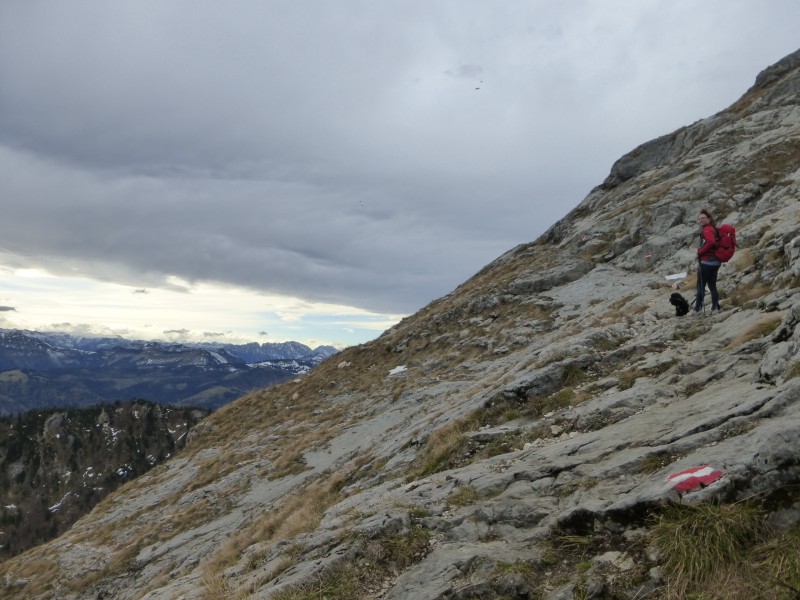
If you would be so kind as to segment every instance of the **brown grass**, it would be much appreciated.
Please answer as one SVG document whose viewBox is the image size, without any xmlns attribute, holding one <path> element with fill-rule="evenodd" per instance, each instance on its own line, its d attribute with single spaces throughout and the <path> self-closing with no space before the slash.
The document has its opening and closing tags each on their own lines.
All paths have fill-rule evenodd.
<svg viewBox="0 0 800 600">
<path fill-rule="evenodd" d="M 452 422 L 436 430 L 430 435 L 423 448 L 418 454 L 414 467 L 408 475 L 408 479 L 420 478 L 445 469 L 451 464 L 455 457 L 460 456 L 467 447 L 468 443 L 465 432 L 474 431 L 479 425 L 478 416 L 474 413 L 463 418 Z"/>
<path fill-rule="evenodd" d="M 31 598 L 52 590 L 53 583 L 60 572 L 58 564 L 53 560 L 45 558 L 29 559 L 21 562 L 15 561 L 20 566 L 19 570 L 11 571 L 4 570 L 10 581 L 21 580 L 28 580 L 27 585 L 19 587 L 7 587 L 4 581 L 0 580 L 0 586 L 3 594 L 3 598 Z"/>
<path fill-rule="evenodd" d="M 780 324 L 783 318 L 782 314 L 770 314 L 758 322 L 751 325 L 742 331 L 742 333 L 731 341 L 727 346 L 729 350 L 748 342 L 768 335 L 774 331 Z"/>
<path fill-rule="evenodd" d="M 223 546 L 204 566 L 204 572 L 215 573 L 236 562 L 244 550 L 257 543 L 268 545 L 282 539 L 290 539 L 302 532 L 310 531 L 317 527 L 327 509 L 341 499 L 340 489 L 348 479 L 348 475 L 337 473 L 325 481 L 311 484 L 299 490 L 279 506 L 273 507 L 258 517 L 247 527 L 231 537 Z"/>
<path fill-rule="evenodd" d="M 756 257 L 752 248 L 742 248 L 737 250 L 733 258 L 731 259 L 730 264 L 737 272 L 741 272 L 756 265 Z"/>
</svg>

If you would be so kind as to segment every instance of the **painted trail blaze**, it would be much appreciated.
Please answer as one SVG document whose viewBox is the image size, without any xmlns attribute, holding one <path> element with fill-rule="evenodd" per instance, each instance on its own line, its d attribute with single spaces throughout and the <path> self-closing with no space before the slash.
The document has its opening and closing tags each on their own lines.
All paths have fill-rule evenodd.
<svg viewBox="0 0 800 600">
<path fill-rule="evenodd" d="M 721 470 L 713 468 L 709 465 L 696 466 L 671 475 L 667 479 L 670 483 L 674 484 L 674 488 L 680 492 L 688 492 L 708 485 L 720 479 L 725 474 Z"/>
</svg>

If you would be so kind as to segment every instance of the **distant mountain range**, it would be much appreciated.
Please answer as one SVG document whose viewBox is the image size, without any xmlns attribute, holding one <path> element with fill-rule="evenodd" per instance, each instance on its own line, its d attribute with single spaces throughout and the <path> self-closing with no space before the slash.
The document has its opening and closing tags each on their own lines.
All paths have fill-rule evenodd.
<svg viewBox="0 0 800 600">
<path fill-rule="evenodd" d="M 0 329 L 0 414 L 14 414 L 40 408 L 73 407 L 135 399 L 142 399 L 167 404 L 214 409 L 248 392 L 288 380 L 306 372 L 338 351 L 329 345 L 313 349 L 299 342 L 234 344 L 216 344 L 212 343 L 182 344 L 111 338 L 76 337 L 69 334 Z"/>
</svg>

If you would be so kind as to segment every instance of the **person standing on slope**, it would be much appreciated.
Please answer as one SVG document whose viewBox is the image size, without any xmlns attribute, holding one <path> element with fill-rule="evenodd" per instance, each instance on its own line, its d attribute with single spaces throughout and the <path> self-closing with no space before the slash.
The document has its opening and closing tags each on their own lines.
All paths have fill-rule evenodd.
<svg viewBox="0 0 800 600">
<path fill-rule="evenodd" d="M 719 296 L 716 285 L 718 272 L 721 262 L 716 258 L 714 250 L 717 240 L 717 232 L 714 220 L 708 210 L 704 209 L 699 212 L 698 221 L 701 228 L 700 247 L 697 252 L 699 263 L 697 282 L 697 289 L 693 315 L 699 315 L 703 310 L 703 303 L 706 285 L 710 293 L 712 302 L 711 309 L 712 314 L 720 311 Z"/>
</svg>

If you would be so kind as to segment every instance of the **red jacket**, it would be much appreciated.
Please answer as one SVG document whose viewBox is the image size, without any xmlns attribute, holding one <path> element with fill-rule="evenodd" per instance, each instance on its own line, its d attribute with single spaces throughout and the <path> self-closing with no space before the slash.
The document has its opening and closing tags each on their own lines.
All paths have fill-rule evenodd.
<svg viewBox="0 0 800 600">
<path fill-rule="evenodd" d="M 714 249 L 717 239 L 715 226 L 710 225 L 705 225 L 702 230 L 702 238 L 701 236 L 702 245 L 697 252 L 697 254 L 701 261 L 705 259 L 717 260 L 715 256 Z"/>
</svg>

